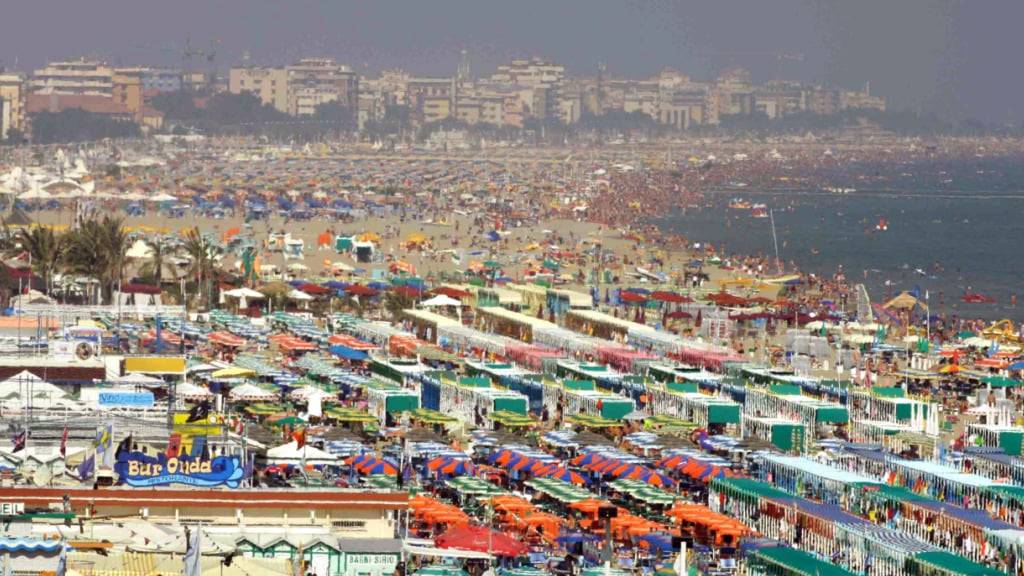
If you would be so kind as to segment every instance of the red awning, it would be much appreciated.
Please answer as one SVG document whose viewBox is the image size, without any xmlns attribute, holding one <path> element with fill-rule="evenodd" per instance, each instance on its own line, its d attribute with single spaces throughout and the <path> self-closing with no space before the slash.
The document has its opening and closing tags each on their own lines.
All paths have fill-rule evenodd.
<svg viewBox="0 0 1024 576">
<path fill-rule="evenodd" d="M 439 548 L 455 549 L 489 553 L 497 556 L 516 557 L 527 553 L 529 549 L 525 544 L 503 533 L 481 526 L 464 526 L 451 529 L 434 541 Z"/>
</svg>

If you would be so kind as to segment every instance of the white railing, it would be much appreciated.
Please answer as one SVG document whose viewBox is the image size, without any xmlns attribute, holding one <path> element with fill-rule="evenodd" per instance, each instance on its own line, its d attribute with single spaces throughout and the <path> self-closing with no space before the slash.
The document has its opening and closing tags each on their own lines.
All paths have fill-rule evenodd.
<svg viewBox="0 0 1024 576">
<path fill-rule="evenodd" d="M 24 304 L 15 309 L 15 313 L 25 317 L 32 317 L 75 318 L 89 318 L 105 314 L 116 317 L 129 318 L 151 318 L 159 316 L 167 318 L 183 316 L 185 311 L 183 306 L 177 305 L 150 305 L 146 304 L 126 305 L 73 305 L 51 304 Z"/>
</svg>

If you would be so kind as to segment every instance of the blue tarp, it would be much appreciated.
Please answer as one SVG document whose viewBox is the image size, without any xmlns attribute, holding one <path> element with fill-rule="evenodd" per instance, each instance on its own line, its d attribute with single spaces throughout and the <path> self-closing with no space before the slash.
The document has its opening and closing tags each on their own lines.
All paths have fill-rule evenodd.
<svg viewBox="0 0 1024 576">
<path fill-rule="evenodd" d="M 368 359 L 368 353 L 365 351 L 353 349 L 343 345 L 333 345 L 328 349 L 331 353 L 343 359 L 359 361 Z"/>
</svg>

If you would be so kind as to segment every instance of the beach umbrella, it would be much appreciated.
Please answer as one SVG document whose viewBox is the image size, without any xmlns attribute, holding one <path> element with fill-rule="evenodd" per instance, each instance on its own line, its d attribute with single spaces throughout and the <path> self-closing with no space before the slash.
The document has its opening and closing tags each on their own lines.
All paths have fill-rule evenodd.
<svg viewBox="0 0 1024 576">
<path fill-rule="evenodd" d="M 670 468 L 674 469 L 687 460 L 685 456 L 676 454 L 672 456 L 666 457 L 659 460 L 655 465 L 659 468 Z"/>
<path fill-rule="evenodd" d="M 612 469 L 609 473 L 614 476 L 619 477 L 625 477 L 633 473 L 637 470 L 643 470 L 643 467 L 638 465 L 629 463 L 625 463 L 618 466 Z"/>
<path fill-rule="evenodd" d="M 652 486 L 665 487 L 672 487 L 676 482 L 664 474 L 652 471 L 643 481 Z"/>
<path fill-rule="evenodd" d="M 395 465 L 385 460 L 379 460 L 371 465 L 362 467 L 362 472 L 367 475 L 380 475 L 397 476 L 398 470 Z"/>
<path fill-rule="evenodd" d="M 643 466 L 637 466 L 630 470 L 621 476 L 620 477 L 624 478 L 645 480 L 647 478 L 652 474 L 651 470 Z"/>
<path fill-rule="evenodd" d="M 595 465 L 591 466 L 591 469 L 596 472 L 603 473 L 609 473 L 613 470 L 623 465 L 622 461 L 614 459 L 610 459 L 603 462 L 598 463 Z"/>
<path fill-rule="evenodd" d="M 998 375 L 991 376 L 988 376 L 982 379 L 982 382 L 993 387 L 1011 387 L 1020 385 L 1022 382 L 1010 378 Z"/>
<path fill-rule="evenodd" d="M 440 456 L 429 460 L 426 464 L 427 469 L 431 471 L 435 471 L 454 460 L 454 459 L 449 456 Z"/>
<path fill-rule="evenodd" d="M 584 485 L 587 483 L 587 479 L 579 473 L 563 468 L 555 468 L 554 470 L 550 470 L 543 476 L 578 485 Z"/>
<path fill-rule="evenodd" d="M 519 460 L 510 466 L 510 469 L 519 471 L 529 467 L 539 462 L 535 459 L 527 457 Z"/>
<path fill-rule="evenodd" d="M 483 526 L 464 526 L 451 529 L 437 538 L 434 542 L 438 548 L 464 550 L 489 553 L 496 556 L 516 557 L 525 554 L 529 549 L 525 544 L 503 533 L 495 531 Z"/>
<path fill-rule="evenodd" d="M 493 453 L 488 457 L 488 462 L 492 464 L 506 465 L 511 458 L 514 454 L 514 452 L 508 449 L 504 449 Z"/>
<path fill-rule="evenodd" d="M 582 454 L 573 459 L 572 464 L 576 466 L 590 466 L 605 461 L 605 457 L 593 452 Z"/>
<path fill-rule="evenodd" d="M 647 301 L 647 297 L 643 295 L 636 292 L 630 291 L 621 291 L 619 297 L 620 301 L 627 303 L 642 303 Z"/>
<path fill-rule="evenodd" d="M 639 543 L 645 543 L 649 549 L 665 552 L 673 552 L 674 548 L 672 544 L 672 538 L 669 534 L 649 533 L 634 539 Z"/>
<path fill-rule="evenodd" d="M 651 299 L 671 303 L 688 303 L 693 301 L 693 299 L 687 296 L 678 294 L 673 292 L 663 291 L 654 291 L 649 295 Z"/>
<path fill-rule="evenodd" d="M 475 467 L 471 461 L 458 459 L 452 459 L 450 462 L 440 467 L 438 470 L 441 474 L 450 475 L 460 475 L 473 474 L 475 471 Z"/>
</svg>

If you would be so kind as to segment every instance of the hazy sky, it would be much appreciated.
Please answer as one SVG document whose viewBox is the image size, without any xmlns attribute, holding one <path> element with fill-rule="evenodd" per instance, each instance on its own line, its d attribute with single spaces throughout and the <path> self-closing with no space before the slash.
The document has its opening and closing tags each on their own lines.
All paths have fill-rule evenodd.
<svg viewBox="0 0 1024 576">
<path fill-rule="evenodd" d="M 611 74 L 642 77 L 668 65 L 701 79 L 728 65 L 744 65 L 759 79 L 790 78 L 857 88 L 870 81 L 872 92 L 889 98 L 895 108 L 909 107 L 998 121 L 1024 121 L 1024 75 L 1019 60 L 1024 51 L 1024 0 L 323 0 L 7 0 L 0 11 L 0 60 L 6 66 L 30 69 L 52 59 L 84 55 L 104 58 L 114 63 L 181 65 L 181 57 L 168 53 L 173 47 L 178 53 L 189 35 L 195 48 L 207 48 L 216 41 L 218 66 L 237 65 L 248 52 L 253 63 L 282 64 L 302 56 L 328 55 L 367 73 L 398 66 L 422 74 L 454 74 L 461 48 L 468 49 L 475 72 L 486 72 L 512 56 L 543 56 L 565 64 L 572 73 L 592 74 L 603 61 Z M 779 61 L 773 53 L 803 53 L 803 61 Z"/>
</svg>

